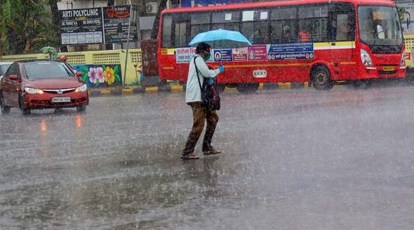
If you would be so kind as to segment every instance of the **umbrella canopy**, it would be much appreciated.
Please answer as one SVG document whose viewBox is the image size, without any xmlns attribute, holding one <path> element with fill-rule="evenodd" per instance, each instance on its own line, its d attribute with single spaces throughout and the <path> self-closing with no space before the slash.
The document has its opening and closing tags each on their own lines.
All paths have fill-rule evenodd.
<svg viewBox="0 0 414 230">
<path fill-rule="evenodd" d="M 239 32 L 238 31 L 234 31 L 221 29 L 216 29 L 218 30 L 214 30 L 205 32 L 198 34 L 190 41 L 189 45 L 195 45 L 201 42 L 215 42 L 217 41 L 225 43 L 223 44 L 241 43 L 245 45 L 252 45 L 248 39 Z"/>
</svg>

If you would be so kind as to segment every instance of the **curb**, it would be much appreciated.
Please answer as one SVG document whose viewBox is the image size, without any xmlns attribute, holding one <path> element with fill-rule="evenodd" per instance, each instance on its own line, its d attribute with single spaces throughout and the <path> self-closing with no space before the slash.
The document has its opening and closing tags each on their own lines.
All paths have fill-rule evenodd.
<svg viewBox="0 0 414 230">
<path fill-rule="evenodd" d="M 102 88 L 98 89 L 94 88 L 88 90 L 91 97 L 103 96 L 116 95 L 127 95 L 142 94 L 146 94 L 164 92 L 181 92 L 185 91 L 185 85 L 169 84 L 170 85 L 152 86 L 146 87 L 138 86 L 122 88 L 119 87 L 115 88 Z M 259 90 L 266 90 L 287 89 L 293 89 L 306 88 L 310 87 L 309 83 L 259 83 Z"/>
</svg>

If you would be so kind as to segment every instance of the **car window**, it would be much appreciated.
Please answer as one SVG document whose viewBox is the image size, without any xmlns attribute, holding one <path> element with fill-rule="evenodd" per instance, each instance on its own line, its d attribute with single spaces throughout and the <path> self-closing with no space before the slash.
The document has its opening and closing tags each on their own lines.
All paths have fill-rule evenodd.
<svg viewBox="0 0 414 230">
<path fill-rule="evenodd" d="M 10 68 L 9 67 L 6 73 L 6 75 L 13 75 L 13 74 L 17 75 L 20 80 L 19 67 L 18 63 L 15 63 L 11 65 Z"/>
<path fill-rule="evenodd" d="M 7 68 L 11 65 L 9 64 L 0 64 L 0 75 L 3 75 L 7 70 Z"/>
<path fill-rule="evenodd" d="M 37 79 L 58 78 L 66 78 L 73 77 L 74 75 L 72 71 L 64 63 L 54 62 L 30 62 L 28 63 L 24 63 L 23 67 L 27 78 L 30 79 Z"/>
</svg>

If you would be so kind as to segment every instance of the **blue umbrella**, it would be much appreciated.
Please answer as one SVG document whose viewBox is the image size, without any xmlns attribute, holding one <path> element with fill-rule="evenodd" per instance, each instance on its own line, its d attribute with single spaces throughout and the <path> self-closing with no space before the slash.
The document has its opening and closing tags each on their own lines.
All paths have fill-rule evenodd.
<svg viewBox="0 0 414 230">
<path fill-rule="evenodd" d="M 221 29 L 216 29 L 218 30 L 214 30 L 205 32 L 198 34 L 190 41 L 189 45 L 195 45 L 201 42 L 213 42 L 218 41 L 226 43 L 227 42 L 232 42 L 241 43 L 249 45 L 252 45 L 250 41 L 238 31 L 234 31 Z"/>
</svg>

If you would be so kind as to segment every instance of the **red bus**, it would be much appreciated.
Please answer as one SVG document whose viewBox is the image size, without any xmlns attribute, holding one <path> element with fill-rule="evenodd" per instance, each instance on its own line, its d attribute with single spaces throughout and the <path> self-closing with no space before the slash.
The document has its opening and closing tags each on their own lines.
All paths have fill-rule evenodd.
<svg viewBox="0 0 414 230">
<path fill-rule="evenodd" d="M 222 63 L 225 67 L 225 72 L 219 76 L 217 80 L 220 86 L 235 87 L 241 92 L 257 91 L 260 83 L 276 83 L 281 82 L 302 83 L 309 82 L 316 90 L 330 90 L 335 84 L 352 83 L 356 85 L 368 84 L 371 79 L 390 78 L 404 78 L 406 70 L 402 29 L 396 5 L 390 0 L 293 0 L 264 2 L 190 8 L 168 9 L 161 12 L 158 40 L 158 67 L 160 78 L 166 80 L 186 81 L 189 61 L 194 54 L 195 48 L 188 45 L 192 38 L 199 33 L 220 28 L 239 31 L 254 44 L 246 47 L 220 47 L 220 43 L 209 43 L 213 46 L 211 65 L 216 66 Z"/>
</svg>

